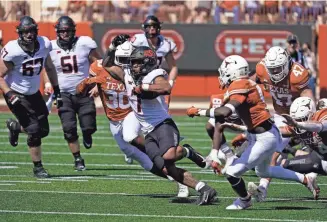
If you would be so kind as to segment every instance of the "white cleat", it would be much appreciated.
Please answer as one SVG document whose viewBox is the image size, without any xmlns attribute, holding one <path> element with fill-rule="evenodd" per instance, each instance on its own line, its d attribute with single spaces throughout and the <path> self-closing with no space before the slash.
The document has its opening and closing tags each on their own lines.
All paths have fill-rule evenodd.
<svg viewBox="0 0 327 222">
<path fill-rule="evenodd" d="M 313 195 L 314 199 L 317 200 L 319 196 L 320 190 L 320 189 L 317 184 L 317 174 L 315 173 L 308 173 L 310 174 L 306 174 L 305 176 L 307 179 L 307 184 L 306 186 Z"/>
<path fill-rule="evenodd" d="M 128 164 L 132 164 L 133 163 L 133 159 L 128 157 L 126 154 L 124 158 L 126 163 Z"/>
<path fill-rule="evenodd" d="M 265 201 L 267 194 L 267 190 L 264 188 L 260 186 L 258 186 L 254 183 L 253 182 L 249 182 L 248 185 L 248 193 L 253 197 L 254 197 L 257 202 L 261 202 Z"/>
<path fill-rule="evenodd" d="M 187 186 L 180 183 L 176 183 L 178 184 L 178 192 L 177 197 L 182 198 L 187 198 L 189 195 L 189 190 Z"/>
<path fill-rule="evenodd" d="M 243 210 L 248 208 L 252 206 L 251 198 L 250 198 L 247 200 L 242 200 L 241 198 L 237 198 L 233 203 L 233 204 L 227 207 L 226 206 L 226 210 Z"/>
</svg>

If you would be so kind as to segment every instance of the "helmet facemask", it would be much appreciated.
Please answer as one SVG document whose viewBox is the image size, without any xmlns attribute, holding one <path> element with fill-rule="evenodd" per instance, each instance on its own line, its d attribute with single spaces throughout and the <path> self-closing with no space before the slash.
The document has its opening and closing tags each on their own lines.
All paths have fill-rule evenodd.
<svg viewBox="0 0 327 222">
<path fill-rule="evenodd" d="M 287 62 L 282 65 L 278 66 L 266 66 L 266 68 L 271 80 L 276 83 L 281 81 L 288 75 L 289 71 L 289 61 L 285 61 Z"/>
</svg>

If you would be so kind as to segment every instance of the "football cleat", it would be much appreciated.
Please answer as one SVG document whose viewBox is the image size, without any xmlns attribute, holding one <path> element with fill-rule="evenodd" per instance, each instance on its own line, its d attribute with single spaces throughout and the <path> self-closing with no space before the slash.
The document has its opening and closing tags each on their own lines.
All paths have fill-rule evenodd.
<svg viewBox="0 0 327 222">
<path fill-rule="evenodd" d="M 315 173 L 308 173 L 310 174 L 306 174 L 305 176 L 307 179 L 307 184 L 306 186 L 313 195 L 314 199 L 317 200 L 319 196 L 320 190 L 320 189 L 317 184 L 317 174 Z"/>
<path fill-rule="evenodd" d="M 85 163 L 84 164 L 84 159 L 80 158 L 76 158 L 78 159 L 75 159 L 74 166 L 75 171 L 82 171 L 86 170 Z"/>
<path fill-rule="evenodd" d="M 189 190 L 187 186 L 180 183 L 177 183 L 178 187 L 178 192 L 177 197 L 182 198 L 187 198 L 189 195 Z"/>
<path fill-rule="evenodd" d="M 90 149 L 92 146 L 92 136 L 90 135 L 83 134 L 83 144 L 86 149 Z"/>
<path fill-rule="evenodd" d="M 20 126 L 19 122 L 15 120 L 10 118 L 6 122 L 7 127 L 9 131 L 9 141 L 12 146 L 15 147 L 18 145 L 18 141 L 20 130 Z"/>
<path fill-rule="evenodd" d="M 242 198 L 237 198 L 233 203 L 233 204 L 228 206 L 227 208 L 226 206 L 226 210 L 243 210 L 248 208 L 252 206 L 251 197 L 245 200 L 240 199 Z"/>
<path fill-rule="evenodd" d="M 133 159 L 129 157 L 126 155 L 125 154 L 124 159 L 127 164 L 132 164 L 133 163 Z"/>
<path fill-rule="evenodd" d="M 262 187 L 258 186 L 254 183 L 253 182 L 249 182 L 248 185 L 248 193 L 253 197 L 254 197 L 257 202 L 261 202 L 265 201 L 267 194 L 267 190 Z"/>
<path fill-rule="evenodd" d="M 216 190 L 207 185 L 204 186 L 204 187 L 200 189 L 200 195 L 196 203 L 198 205 L 208 205 L 214 202 L 216 198 L 217 194 Z"/>
<path fill-rule="evenodd" d="M 189 154 L 188 158 L 200 167 L 203 168 L 207 168 L 209 163 L 207 163 L 206 158 L 201 155 L 201 154 L 196 151 L 195 150 L 192 146 L 188 144 L 184 144 L 183 147 L 189 151 L 188 154 Z"/>
<path fill-rule="evenodd" d="M 42 167 L 34 167 L 33 170 L 34 176 L 38 178 L 48 178 L 50 177 L 46 170 Z"/>
</svg>

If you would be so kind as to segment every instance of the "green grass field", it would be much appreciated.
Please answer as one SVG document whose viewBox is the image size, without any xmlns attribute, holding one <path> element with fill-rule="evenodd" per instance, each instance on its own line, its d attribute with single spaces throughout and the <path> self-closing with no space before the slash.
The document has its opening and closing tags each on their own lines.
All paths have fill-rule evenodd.
<svg viewBox="0 0 327 222">
<path fill-rule="evenodd" d="M 123 155 L 115 143 L 108 129 L 108 122 L 105 116 L 99 114 L 97 119 L 98 129 L 94 136 L 94 144 L 92 149 L 87 150 L 83 147 L 81 152 L 85 160 L 87 169 L 83 172 L 74 172 L 73 167 L 73 159 L 64 140 L 58 116 L 54 114 L 50 116 L 51 133 L 43 142 L 43 158 L 44 166 L 52 176 L 50 179 L 37 179 L 32 176 L 32 165 L 26 144 L 26 136 L 21 134 L 18 147 L 14 148 L 9 145 L 5 120 L 12 115 L 6 114 L 1 114 L 0 142 L 1 146 L 0 151 L 0 221 L 134 221 L 212 221 L 327 221 L 326 207 L 327 199 L 327 193 L 326 188 L 327 180 L 324 176 L 318 179 L 321 190 L 321 198 L 317 201 L 313 200 L 311 194 L 304 186 L 288 181 L 274 180 L 270 187 L 268 201 L 263 203 L 254 203 L 253 207 L 245 211 L 225 211 L 226 206 L 232 203 L 236 196 L 229 185 L 223 177 L 214 175 L 211 170 L 202 170 L 188 160 L 179 161 L 179 165 L 191 171 L 195 177 L 207 182 L 218 191 L 219 202 L 209 206 L 196 206 L 194 202 L 198 194 L 192 190 L 190 199 L 182 200 L 175 197 L 177 190 L 176 184 L 156 177 L 142 170 L 137 163 L 128 166 L 124 161 Z M 211 143 L 204 129 L 205 118 L 190 119 L 186 117 L 175 117 L 182 136 L 186 137 L 185 142 L 190 143 L 205 155 L 209 153 Z M 246 183 L 250 181 L 258 182 L 260 180 L 250 171 L 244 177 Z M 233 134 L 228 134 L 228 139 L 232 138 Z"/>
</svg>

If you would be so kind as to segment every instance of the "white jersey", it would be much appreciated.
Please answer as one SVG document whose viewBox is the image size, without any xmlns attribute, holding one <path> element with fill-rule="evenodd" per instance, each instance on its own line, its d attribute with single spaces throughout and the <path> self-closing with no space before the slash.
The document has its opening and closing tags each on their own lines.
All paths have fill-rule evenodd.
<svg viewBox="0 0 327 222">
<path fill-rule="evenodd" d="M 158 36 L 159 40 L 158 45 L 155 50 L 156 52 L 159 67 L 161 66 L 162 62 L 162 61 L 167 54 L 174 51 L 176 49 L 176 45 L 173 41 L 168 39 L 161 35 Z M 146 46 L 151 48 L 149 45 L 148 40 L 145 35 L 146 34 L 135 34 L 134 37 L 131 38 L 131 42 L 134 47 L 142 46 Z"/>
<path fill-rule="evenodd" d="M 70 93 L 74 95 L 76 92 L 76 86 L 83 80 L 89 76 L 89 67 L 90 69 L 89 57 L 90 51 L 97 48 L 96 42 L 91 38 L 87 36 L 80 36 L 75 44 L 71 50 L 66 51 L 58 46 L 57 40 L 51 40 L 52 47 L 52 51 L 50 52 L 51 58 L 54 64 L 57 71 L 60 90 L 62 92 Z"/>
<path fill-rule="evenodd" d="M 159 96 L 154 99 L 140 99 L 134 94 L 132 92 L 135 85 L 134 81 L 130 73 L 129 69 L 125 69 L 125 75 L 124 79 L 127 92 L 129 97 L 129 101 L 134 112 L 136 117 L 140 121 L 142 131 L 145 135 L 151 132 L 155 127 L 166 119 L 172 117 L 168 113 L 168 107 L 165 101 L 165 96 Z M 155 69 L 149 73 L 143 78 L 142 83 L 147 84 L 152 84 L 155 78 L 159 76 L 163 76 L 168 79 L 168 75 L 166 71 L 162 69 Z"/>
<path fill-rule="evenodd" d="M 2 50 L 1 55 L 3 60 L 7 62 L 11 62 L 14 64 L 14 68 L 7 73 L 5 80 L 10 89 L 22 94 L 26 95 L 30 95 L 34 94 L 39 90 L 40 86 L 40 74 L 44 66 L 46 59 L 49 54 L 51 50 L 51 46 L 50 42 L 48 38 L 42 36 L 38 36 L 37 39 L 39 43 L 40 47 L 38 51 L 33 55 L 26 53 L 21 47 L 18 43 L 18 40 L 14 40 L 10 41 L 6 44 Z"/>
</svg>

